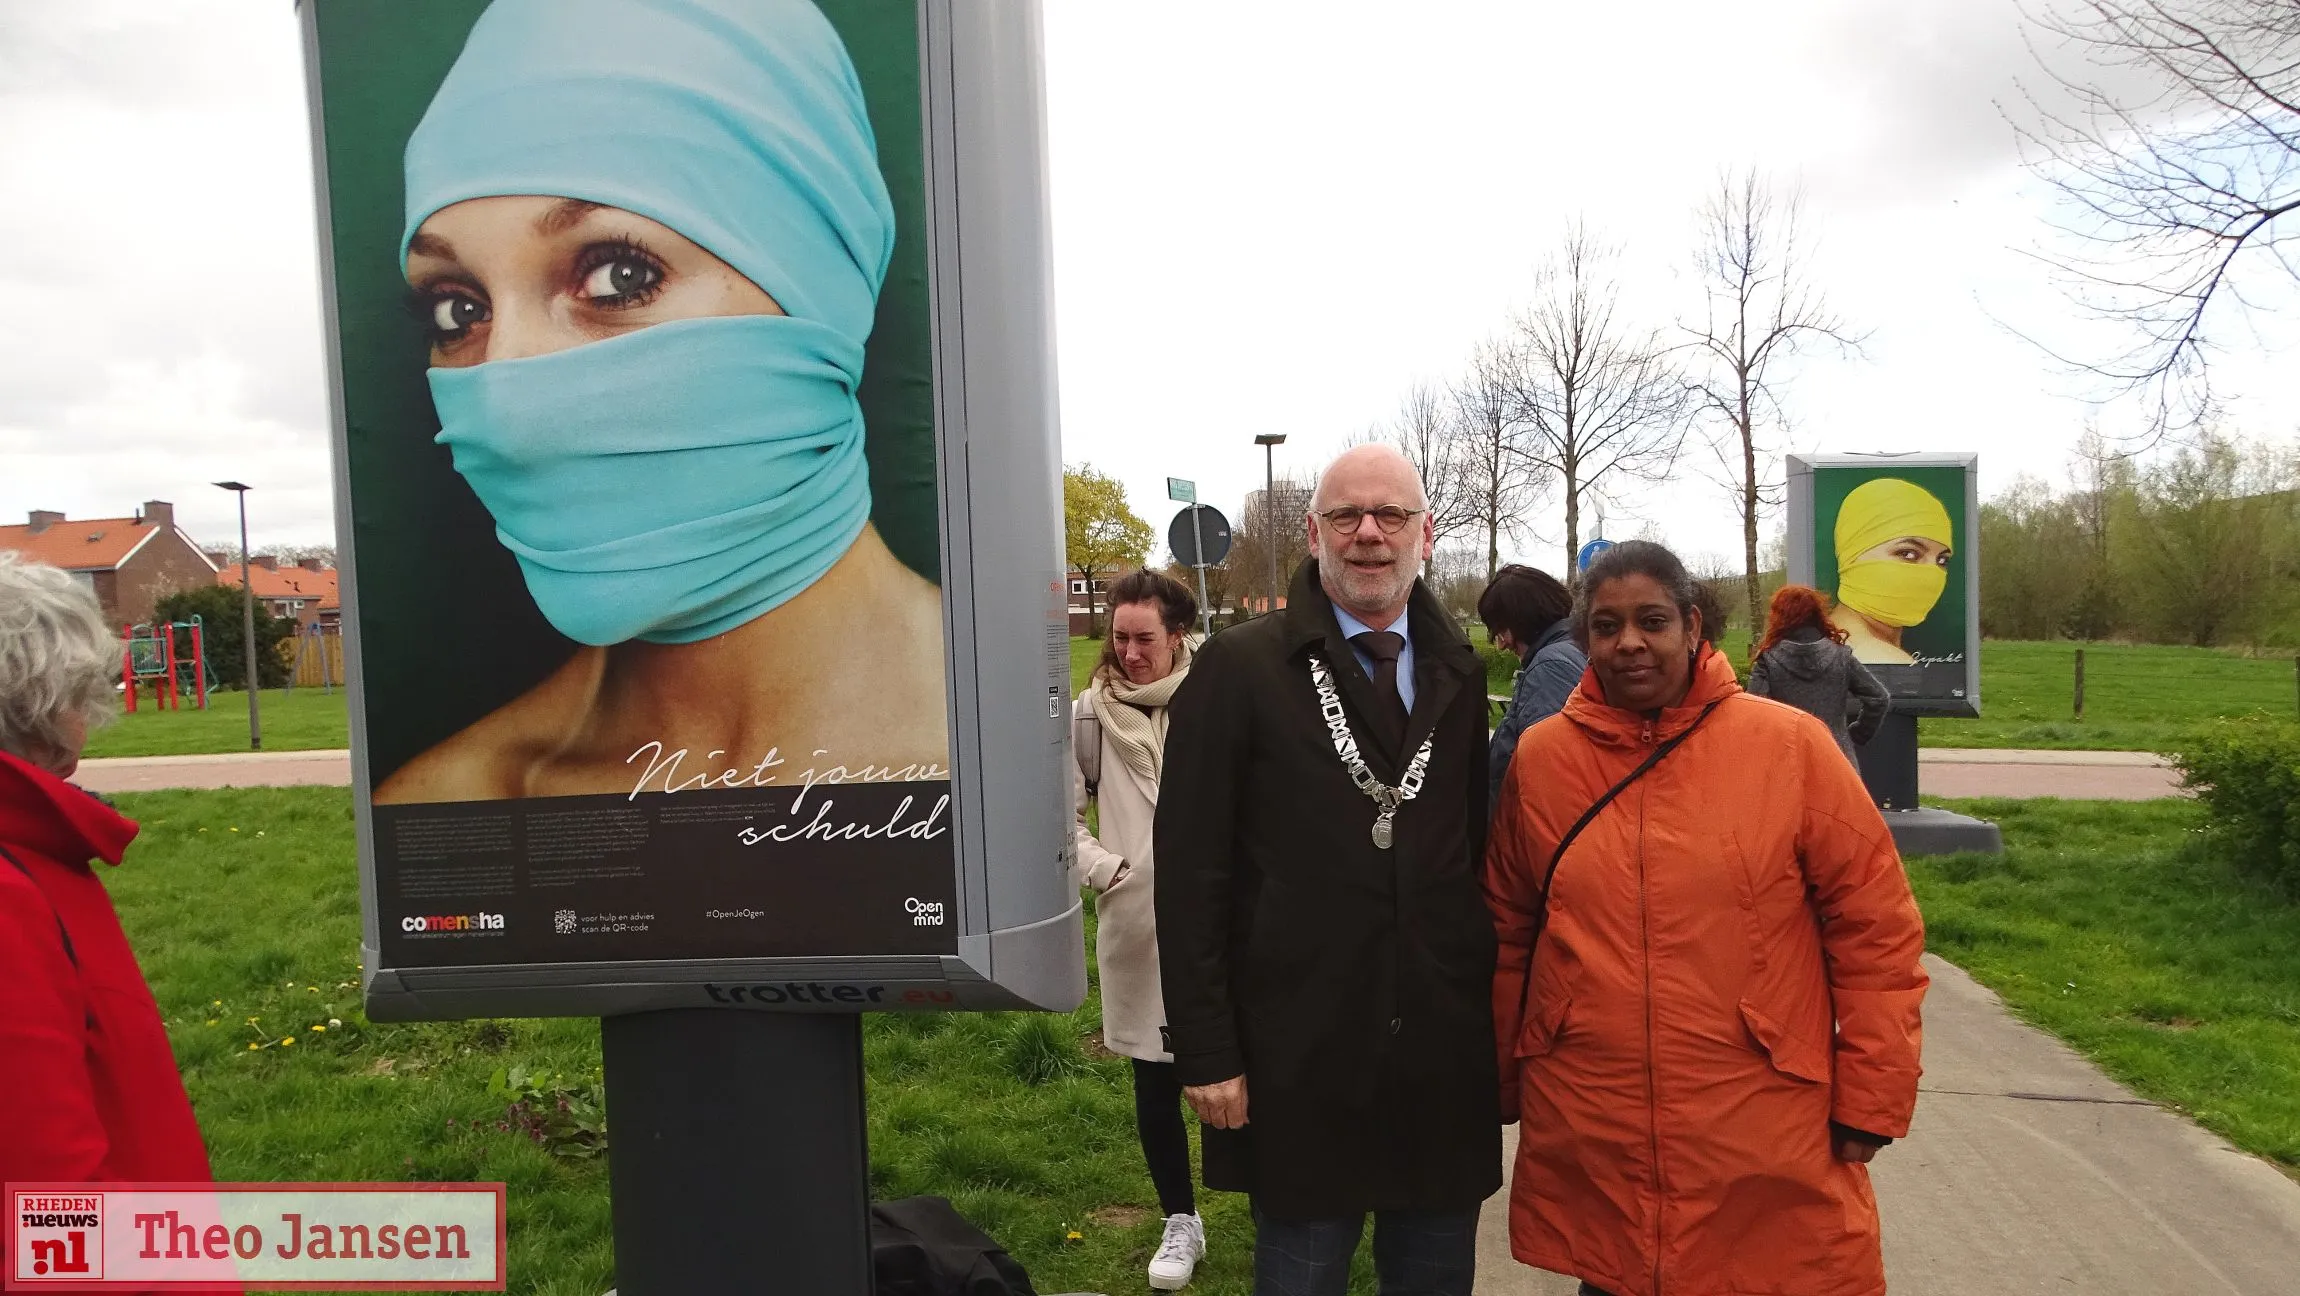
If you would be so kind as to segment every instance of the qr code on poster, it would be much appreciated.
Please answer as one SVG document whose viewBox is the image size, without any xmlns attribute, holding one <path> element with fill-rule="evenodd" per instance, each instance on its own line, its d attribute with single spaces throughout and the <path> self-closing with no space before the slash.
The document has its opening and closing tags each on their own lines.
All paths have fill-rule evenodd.
<svg viewBox="0 0 2300 1296">
<path fill-rule="evenodd" d="M 553 922 L 555 932 L 562 935 L 574 934 L 578 931 L 579 923 L 577 913 L 569 908 L 555 911 Z"/>
</svg>

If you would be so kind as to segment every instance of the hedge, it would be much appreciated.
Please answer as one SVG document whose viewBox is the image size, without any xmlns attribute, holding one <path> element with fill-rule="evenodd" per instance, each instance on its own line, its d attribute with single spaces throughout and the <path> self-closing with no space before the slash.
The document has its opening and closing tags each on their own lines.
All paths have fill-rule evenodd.
<svg viewBox="0 0 2300 1296">
<path fill-rule="evenodd" d="M 2300 896 L 2300 724 L 2268 720 L 2229 720 L 2197 733 L 2168 756 L 2208 811 L 2212 831 L 2239 867 L 2295 896 Z"/>
</svg>

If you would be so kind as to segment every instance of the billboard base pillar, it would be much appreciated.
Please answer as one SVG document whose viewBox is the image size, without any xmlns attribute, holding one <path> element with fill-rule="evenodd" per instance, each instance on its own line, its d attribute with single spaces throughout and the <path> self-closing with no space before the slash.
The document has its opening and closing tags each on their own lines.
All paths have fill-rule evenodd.
<svg viewBox="0 0 2300 1296">
<path fill-rule="evenodd" d="M 1883 815 L 1900 854 L 1905 857 L 1969 852 L 2002 853 L 2001 832 L 1995 824 L 1939 808 L 1919 805 L 1918 719 L 1911 714 L 1889 713 L 1870 742 L 1857 748 L 1858 765 L 1864 784 Z"/>
<path fill-rule="evenodd" d="M 609 1165 L 618 1294 L 622 1296 L 689 1296 L 709 1292 L 784 1291 L 820 1296 L 867 1296 L 872 1291 L 863 1059 L 860 1015 L 744 1012 L 684 1008 L 601 1019 L 610 1134 Z"/>
<path fill-rule="evenodd" d="M 1996 824 L 1940 808 L 1928 807 L 1908 811 L 1888 810 L 1883 814 L 1899 854 L 1904 858 L 1965 853 L 2001 854 L 2003 850 L 2001 831 Z"/>
</svg>

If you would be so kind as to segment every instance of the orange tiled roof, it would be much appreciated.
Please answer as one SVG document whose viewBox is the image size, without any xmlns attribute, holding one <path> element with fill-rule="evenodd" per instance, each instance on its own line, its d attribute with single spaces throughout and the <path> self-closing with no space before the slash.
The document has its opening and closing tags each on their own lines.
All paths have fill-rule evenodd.
<svg viewBox="0 0 2300 1296">
<path fill-rule="evenodd" d="M 340 608 L 338 573 L 333 567 L 316 571 L 287 565 L 273 571 L 259 564 L 254 567 L 256 597 L 265 600 L 316 600 L 321 610 Z M 231 564 L 220 568 L 217 574 L 217 584 L 238 588 L 243 582 L 240 564 Z"/>
<path fill-rule="evenodd" d="M 36 534 L 28 524 L 0 525 L 0 549 L 16 551 L 30 560 L 73 571 L 103 571 L 115 569 L 147 541 L 164 529 L 159 523 L 131 518 L 56 521 Z"/>
</svg>

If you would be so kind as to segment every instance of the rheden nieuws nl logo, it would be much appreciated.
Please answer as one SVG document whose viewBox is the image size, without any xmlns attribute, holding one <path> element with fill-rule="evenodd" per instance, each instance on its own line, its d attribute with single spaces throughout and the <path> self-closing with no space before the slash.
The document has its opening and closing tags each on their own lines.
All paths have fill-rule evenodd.
<svg viewBox="0 0 2300 1296">
<path fill-rule="evenodd" d="M 104 1278 L 104 1236 L 105 1194 L 30 1194 L 18 1196 L 13 1213 L 18 1276 L 53 1280 L 75 1278 L 97 1280 Z"/>
</svg>

